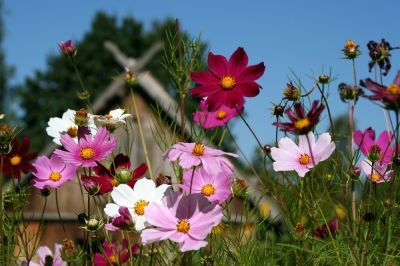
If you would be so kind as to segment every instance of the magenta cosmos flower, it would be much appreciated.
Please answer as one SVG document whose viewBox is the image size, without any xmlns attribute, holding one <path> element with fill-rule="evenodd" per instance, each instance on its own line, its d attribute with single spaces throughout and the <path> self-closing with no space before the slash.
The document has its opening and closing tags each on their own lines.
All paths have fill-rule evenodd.
<svg viewBox="0 0 400 266">
<path fill-rule="evenodd" d="M 391 164 L 384 164 L 379 162 L 375 162 L 372 168 L 372 162 L 367 159 L 366 159 L 361 162 L 361 168 L 367 177 L 369 179 L 373 182 L 379 184 L 379 183 L 388 182 L 390 181 L 394 174 L 393 170 L 389 170 L 388 168 Z"/>
<path fill-rule="evenodd" d="M 193 118 L 194 122 L 204 128 L 211 129 L 220 126 L 225 126 L 231 119 L 239 114 L 238 111 L 243 113 L 243 106 L 238 109 L 228 107 L 224 105 L 220 106 L 216 111 L 208 111 L 206 102 L 203 99 L 200 103 L 200 110 L 193 113 Z"/>
<path fill-rule="evenodd" d="M 76 166 L 71 165 L 66 163 L 57 156 L 58 155 L 53 154 L 50 159 L 46 156 L 42 156 L 38 157 L 36 161 L 32 165 L 34 169 L 32 174 L 36 177 L 33 180 L 33 186 L 39 189 L 52 188 L 58 188 L 66 182 L 72 180 L 76 175 Z"/>
<path fill-rule="evenodd" d="M 62 260 L 61 255 L 62 244 L 55 244 L 55 251 L 54 256 L 51 250 L 46 246 L 42 246 L 38 248 L 37 253 L 38 258 L 39 256 L 39 263 L 29 262 L 28 266 L 44 266 L 48 265 L 59 266 L 67 266 L 66 262 Z"/>
<path fill-rule="evenodd" d="M 400 106 L 400 70 L 398 72 L 393 83 L 392 83 L 387 86 L 385 86 L 375 82 L 369 78 L 361 82 L 361 85 L 365 87 L 374 94 L 366 97 L 372 100 L 382 101 L 386 108 L 394 110 L 399 110 Z"/>
<path fill-rule="evenodd" d="M 296 171 L 300 177 L 304 177 L 306 173 L 320 162 L 328 159 L 335 149 L 335 143 L 331 142 L 331 137 L 329 133 L 322 133 L 316 142 L 313 132 L 310 132 L 306 135 L 299 135 L 299 145 L 297 146 L 290 138 L 286 137 L 279 140 L 279 148 L 273 147 L 271 150 L 271 155 L 274 160 L 273 167 L 274 171 Z"/>
<path fill-rule="evenodd" d="M 294 108 L 294 113 L 291 109 L 287 109 L 285 112 L 290 120 L 291 122 L 284 123 L 280 122 L 272 123 L 276 126 L 280 128 L 285 131 L 300 134 L 306 134 L 311 131 L 312 131 L 315 126 L 319 121 L 320 115 L 324 109 L 324 105 L 318 101 L 314 101 L 310 109 L 307 114 L 303 107 L 301 103 L 296 103 L 293 108 Z"/>
<path fill-rule="evenodd" d="M 123 240 L 121 243 L 120 247 L 115 243 L 103 242 L 102 247 L 104 251 L 103 253 L 96 253 L 93 259 L 93 265 L 98 266 L 106 266 L 121 265 L 129 260 L 130 254 L 127 241 Z M 136 244 L 131 247 L 131 251 L 132 255 L 137 255 L 139 251 L 139 246 Z"/>
<path fill-rule="evenodd" d="M 78 145 L 68 134 L 63 134 L 60 141 L 66 150 L 66 151 L 61 150 L 57 149 L 54 153 L 64 160 L 64 162 L 75 165 L 75 166 L 92 167 L 97 166 L 96 161 L 100 161 L 106 158 L 114 149 L 116 147 L 117 141 L 115 137 L 111 137 L 110 134 L 105 127 L 101 127 L 93 139 L 92 135 L 87 131 L 79 141 Z"/>
<path fill-rule="evenodd" d="M 248 57 L 244 49 L 240 47 L 232 54 L 229 61 L 223 56 L 214 54 L 210 52 L 208 55 L 208 61 L 209 71 L 199 72 L 192 72 L 190 73 L 192 80 L 198 85 L 190 90 L 191 94 L 196 97 L 207 97 L 206 102 L 210 111 L 216 111 L 223 105 L 233 108 L 239 107 L 244 105 L 244 97 L 253 97 L 259 94 L 260 85 L 254 81 L 258 79 L 263 75 L 265 68 L 264 63 L 262 62 L 256 65 L 247 66 L 248 64 Z"/>
<path fill-rule="evenodd" d="M 380 135 L 376 141 L 375 138 L 375 132 L 372 128 L 368 128 L 363 131 L 358 130 L 353 133 L 353 138 L 355 143 L 359 146 L 362 153 L 367 157 L 370 153 L 372 148 L 379 151 L 379 161 L 384 164 L 391 163 L 394 150 L 391 144 L 393 139 L 393 135 L 388 131 L 383 131 Z"/>
<path fill-rule="evenodd" d="M 145 215 L 149 223 L 157 228 L 147 229 L 143 230 L 141 236 L 143 244 L 147 244 L 168 239 L 179 244 L 179 248 L 183 252 L 191 250 L 197 250 L 207 245 L 205 239 L 211 231 L 213 227 L 219 224 L 223 216 L 222 209 L 219 205 L 212 204 L 201 194 L 182 195 L 178 192 L 174 192 L 170 191 L 163 199 L 163 205 L 152 203 L 147 207 Z"/>
<path fill-rule="evenodd" d="M 231 162 L 227 159 L 221 156 L 226 155 L 237 157 L 239 156 L 237 154 L 224 152 L 220 150 L 214 149 L 198 143 L 182 143 L 182 142 L 174 145 L 168 150 L 165 152 L 163 156 L 170 161 L 174 161 L 179 160 L 179 165 L 184 169 L 189 169 L 196 166 L 200 166 L 204 169 L 207 174 L 216 175 L 221 172 L 233 173 L 233 166 Z"/>
<path fill-rule="evenodd" d="M 76 51 L 76 47 L 73 41 L 69 40 L 65 41 L 60 41 L 58 45 L 60 50 L 64 55 L 71 56 L 75 55 Z"/>
<path fill-rule="evenodd" d="M 183 184 L 179 186 L 187 193 L 190 193 L 190 184 L 192 179 L 192 188 L 191 193 L 200 193 L 207 197 L 210 202 L 214 202 L 218 204 L 221 204 L 227 200 L 232 194 L 232 179 L 231 174 L 222 172 L 217 175 L 211 175 L 206 173 L 201 169 L 194 172 L 189 170 L 184 173 L 183 178 Z M 191 177 L 193 173 L 193 178 Z"/>
</svg>

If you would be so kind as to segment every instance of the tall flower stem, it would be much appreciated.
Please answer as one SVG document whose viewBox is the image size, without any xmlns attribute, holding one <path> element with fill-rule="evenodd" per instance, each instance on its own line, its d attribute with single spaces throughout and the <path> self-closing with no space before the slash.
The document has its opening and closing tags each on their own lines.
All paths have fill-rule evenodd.
<svg viewBox="0 0 400 266">
<path fill-rule="evenodd" d="M 133 105 L 135 114 L 137 121 L 139 132 L 140 137 L 144 154 L 146 162 L 148 166 L 148 168 L 149 174 L 151 179 L 153 179 L 152 167 L 151 166 L 149 155 L 144 137 L 143 130 L 142 128 L 140 115 L 138 111 L 136 103 L 134 94 L 132 88 L 133 87 L 130 88 L 131 92 L 132 103 Z"/>
<path fill-rule="evenodd" d="M 330 109 L 328 102 L 324 94 L 324 90 L 320 88 L 320 87 L 317 82 L 316 85 L 319 91 L 327 109 L 328 115 L 329 120 L 331 129 L 332 136 L 332 140 L 335 141 L 335 134 L 334 125 Z"/>
<path fill-rule="evenodd" d="M 78 79 L 80 85 L 82 89 L 85 94 L 84 96 L 85 96 L 84 100 L 86 101 L 87 107 L 92 113 L 93 111 L 93 107 L 92 109 L 91 103 L 89 99 L 90 95 L 88 90 L 86 88 L 84 84 L 77 66 L 73 57 L 69 56 L 68 57 L 73 67 L 76 75 Z"/>
<path fill-rule="evenodd" d="M 195 171 L 195 167 L 193 167 L 193 169 L 191 177 L 190 184 L 189 195 L 192 194 L 192 185 Z"/>
<path fill-rule="evenodd" d="M 60 211 L 58 197 L 58 192 L 56 188 L 55 192 L 56 206 L 58 215 L 63 231 L 65 235 L 67 235 L 64 223 L 64 221 L 62 220 Z"/>
<path fill-rule="evenodd" d="M 349 169 L 351 168 L 354 160 L 354 149 L 353 142 L 354 120 L 354 108 L 355 104 L 354 99 L 353 100 L 349 102 L 349 107 L 348 105 L 349 111 L 349 144 L 350 164 L 351 164 Z M 352 201 L 351 199 L 352 220 L 354 223 L 357 219 L 356 208 L 356 198 L 355 185 L 355 181 L 351 179 L 351 195 Z M 353 72 L 354 80 L 354 89 L 357 85 L 357 83 L 356 68 L 355 61 L 356 60 L 352 59 Z M 356 228 L 355 226 L 354 229 Z"/>
<path fill-rule="evenodd" d="M 3 209 L 4 211 L 3 204 L 3 175 L 2 171 L 4 162 L 4 158 L 2 155 L 0 158 L 0 262 L 5 258 L 4 255 L 5 248 L 4 245 L 4 229 L 3 224 L 4 226 L 3 219 Z"/>
<path fill-rule="evenodd" d="M 264 150 L 263 146 L 253 130 L 245 119 L 242 114 L 237 107 L 236 105 L 235 108 L 237 112 L 247 127 L 250 131 L 253 136 L 257 142 L 262 151 L 264 152 Z"/>
</svg>

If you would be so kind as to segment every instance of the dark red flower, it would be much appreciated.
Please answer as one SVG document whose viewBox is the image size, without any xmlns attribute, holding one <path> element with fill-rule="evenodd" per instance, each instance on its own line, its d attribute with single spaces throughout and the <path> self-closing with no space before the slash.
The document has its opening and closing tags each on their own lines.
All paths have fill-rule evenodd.
<svg viewBox="0 0 400 266">
<path fill-rule="evenodd" d="M 314 236 L 323 239 L 327 238 L 330 234 L 332 235 L 333 235 L 337 232 L 339 224 L 337 218 L 333 218 L 329 223 L 329 225 L 327 224 L 325 224 L 320 227 L 314 232 Z M 330 230 L 330 233 L 329 232 Z"/>
<path fill-rule="evenodd" d="M 393 83 L 389 84 L 388 86 L 384 86 L 380 84 L 373 81 L 369 78 L 363 81 L 361 81 L 361 85 L 371 91 L 374 95 L 365 96 L 372 100 L 382 101 L 387 109 L 398 110 L 400 109 L 400 72 L 399 70 Z"/>
<path fill-rule="evenodd" d="M 100 253 L 96 253 L 93 259 L 93 265 L 98 266 L 108 266 L 121 265 L 129 260 L 130 254 L 127 241 L 122 239 L 120 247 L 115 243 L 103 242 L 102 247 L 104 252 Z M 136 243 L 131 248 L 132 255 L 137 255 L 139 252 L 139 247 Z"/>
<path fill-rule="evenodd" d="M 305 111 L 303 107 L 300 103 L 296 103 L 293 108 L 295 109 L 294 113 L 291 109 L 287 109 L 285 112 L 291 121 L 287 123 L 277 122 L 272 124 L 278 127 L 285 131 L 301 134 L 306 134 L 313 129 L 315 125 L 319 122 L 320 114 L 324 109 L 324 105 L 318 101 L 314 101 L 310 110 L 306 115 Z"/>
<path fill-rule="evenodd" d="M 261 86 L 254 81 L 258 79 L 263 75 L 265 68 L 264 63 L 262 62 L 256 65 L 247 66 L 248 64 L 248 57 L 244 49 L 240 47 L 231 55 L 229 61 L 223 56 L 214 54 L 210 52 L 208 56 L 208 61 L 209 71 L 199 72 L 192 72 L 190 73 L 192 80 L 198 85 L 190 90 L 191 94 L 196 97 L 207 97 L 206 101 L 208 106 L 208 111 L 215 111 L 223 105 L 233 108 L 244 106 L 244 97 L 253 97 L 259 94 Z"/>
<path fill-rule="evenodd" d="M 21 172 L 27 174 L 33 169 L 30 161 L 34 159 L 38 154 L 33 152 L 28 152 L 30 145 L 30 140 L 28 137 L 24 137 L 21 146 L 15 138 L 12 142 L 12 148 L 9 154 L 3 156 L 3 167 L 2 172 L 7 175 L 8 175 L 17 179 L 21 179 Z"/>
<path fill-rule="evenodd" d="M 370 73 L 372 69 L 375 65 L 378 65 L 381 70 L 384 70 L 383 74 L 385 77 L 388 73 L 391 67 L 390 56 L 391 56 L 390 51 L 395 49 L 399 49 L 399 47 L 391 47 L 390 43 L 384 39 L 383 40 L 382 38 L 380 43 L 378 43 L 372 40 L 368 42 L 367 47 L 369 50 L 369 55 L 371 59 L 371 60 L 368 65 L 369 65 L 369 69 Z"/>
<path fill-rule="evenodd" d="M 99 163 L 93 169 L 96 175 L 90 176 L 82 175 L 81 179 L 86 182 L 88 178 L 96 183 L 99 187 L 98 194 L 102 195 L 111 191 L 113 187 L 117 186 L 121 183 L 125 183 L 132 187 L 140 177 L 144 175 L 148 168 L 147 168 L 146 164 L 143 163 L 138 167 L 134 170 L 130 170 L 131 164 L 129 157 L 122 154 L 118 154 L 114 159 L 114 162 L 111 164 L 110 169 L 108 169 Z"/>
</svg>

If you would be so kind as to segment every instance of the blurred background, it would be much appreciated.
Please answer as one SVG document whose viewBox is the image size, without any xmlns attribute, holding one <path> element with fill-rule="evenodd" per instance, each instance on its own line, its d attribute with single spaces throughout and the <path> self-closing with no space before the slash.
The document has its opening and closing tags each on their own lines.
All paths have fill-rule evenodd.
<svg viewBox="0 0 400 266">
<path fill-rule="evenodd" d="M 78 64 L 84 79 L 94 96 L 98 95 L 123 69 L 104 48 L 103 41 L 110 40 L 117 44 L 123 53 L 132 57 L 139 57 L 157 40 L 163 39 L 165 27 L 174 25 L 175 19 L 179 19 L 182 30 L 194 38 L 199 36 L 206 46 L 204 56 L 209 51 L 229 57 L 238 46 L 244 47 L 252 64 L 264 61 L 267 67 L 264 75 L 258 82 L 264 87 L 258 97 L 247 99 L 245 110 L 249 123 L 263 143 L 271 143 L 274 139 L 274 128 L 270 124 L 275 120 L 271 113 L 272 103 L 278 103 L 282 96 L 282 91 L 288 81 L 300 79 L 306 88 L 310 88 L 315 77 L 323 73 L 330 73 L 337 79 L 331 84 L 329 101 L 335 117 L 347 113 L 347 104 L 340 102 L 337 87 L 340 82 L 353 83 L 351 61 L 343 60 L 341 51 L 347 39 L 353 39 L 359 44 L 362 55 L 357 61 L 357 77 L 361 79 L 374 76 L 368 70 L 368 51 L 366 45 L 369 40 L 380 41 L 383 37 L 394 46 L 400 46 L 397 19 L 400 5 L 398 1 L 387 1 L 380 3 L 373 1 L 254 1 L 246 2 L 221 0 L 187 1 L 166 0 L 162 1 L 135 1 L 129 0 L 109 1 L 79 0 L 61 1 L 44 0 L 40 1 L 3 0 L 1 4 L 1 73 L 0 84 L 2 104 L 0 108 L 14 123 L 25 128 L 25 133 L 33 137 L 33 147 L 39 151 L 49 140 L 44 130 L 49 117 L 61 115 L 66 109 L 80 107 L 76 95 L 78 84 L 71 67 L 58 51 L 57 43 L 62 40 L 72 39 L 78 43 Z M 379 131 L 385 128 L 382 110 L 362 98 L 356 106 L 356 126 L 362 129 L 371 125 Z M 233 131 L 245 153 L 251 158 L 256 144 L 241 120 L 234 121 Z M 169 79 L 161 63 L 163 52 L 159 51 L 144 69 L 151 71 L 164 86 L 168 88 Z M 383 83 L 391 83 L 398 69 L 399 51 L 393 50 L 393 67 Z M 320 132 L 326 130 L 328 122 L 325 116 Z M 316 92 L 310 97 L 319 98 Z"/>
</svg>

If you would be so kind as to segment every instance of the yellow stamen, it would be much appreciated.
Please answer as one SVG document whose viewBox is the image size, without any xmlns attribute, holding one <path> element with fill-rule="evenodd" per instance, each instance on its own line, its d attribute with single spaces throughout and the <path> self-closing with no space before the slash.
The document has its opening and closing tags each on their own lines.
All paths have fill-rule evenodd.
<svg viewBox="0 0 400 266">
<path fill-rule="evenodd" d="M 119 183 L 117 179 L 115 178 L 114 177 L 111 181 L 112 186 L 114 187 L 118 186 Z"/>
<path fill-rule="evenodd" d="M 18 155 L 14 155 L 14 156 L 10 158 L 10 161 L 11 165 L 16 166 L 20 164 L 22 160 L 22 158 Z"/>
<path fill-rule="evenodd" d="M 140 215 L 144 215 L 144 211 L 145 207 L 149 204 L 149 202 L 144 200 L 140 200 L 135 203 L 134 210 L 136 214 L 142 216 Z"/>
<path fill-rule="evenodd" d="M 183 219 L 182 219 L 178 221 L 177 227 L 177 231 L 182 233 L 187 234 L 189 232 L 190 228 L 190 224 L 187 220 Z"/>
<path fill-rule="evenodd" d="M 202 144 L 198 144 L 196 143 L 193 149 L 192 154 L 193 154 L 197 156 L 202 156 L 204 153 L 204 145 Z"/>
<path fill-rule="evenodd" d="M 381 175 L 377 173 L 373 173 L 371 176 L 372 181 L 376 182 L 380 180 L 381 179 Z"/>
<path fill-rule="evenodd" d="M 351 51 L 352 50 L 354 50 L 356 46 L 356 43 L 352 40 L 347 40 L 345 44 L 345 48 Z"/>
<path fill-rule="evenodd" d="M 228 75 L 227 76 L 223 76 L 221 80 L 220 79 L 220 84 L 221 86 L 224 90 L 228 90 L 232 89 L 235 85 L 236 84 L 235 80 L 232 76 Z"/>
<path fill-rule="evenodd" d="M 78 136 L 78 128 L 74 127 L 70 127 L 67 131 L 67 133 L 70 137 L 74 138 Z"/>
<path fill-rule="evenodd" d="M 62 175 L 58 172 L 51 172 L 50 176 L 49 174 L 49 179 L 55 182 L 59 181 L 61 179 Z"/>
<path fill-rule="evenodd" d="M 86 147 L 81 149 L 80 154 L 81 159 L 85 160 L 89 160 L 93 158 L 95 154 L 94 149 L 90 147 Z"/>
<path fill-rule="evenodd" d="M 210 196 L 214 194 L 215 194 L 215 187 L 211 184 L 208 184 L 204 185 L 201 189 L 202 194 L 206 196 Z"/>
<path fill-rule="evenodd" d="M 306 117 L 307 118 L 303 118 L 298 120 L 294 122 L 294 127 L 299 130 L 301 130 L 309 126 L 310 126 L 311 123 L 309 119 Z"/>
<path fill-rule="evenodd" d="M 117 265 L 118 261 L 117 256 L 113 254 L 109 255 L 111 256 L 108 256 L 108 258 L 111 264 L 113 265 Z"/>
<path fill-rule="evenodd" d="M 309 155 L 305 154 L 301 154 L 299 158 L 299 163 L 301 164 L 306 165 L 310 162 L 310 158 L 311 159 Z"/>
<path fill-rule="evenodd" d="M 107 119 L 111 119 L 114 117 L 110 114 L 107 114 L 103 116 Z"/>
<path fill-rule="evenodd" d="M 390 84 L 389 86 L 388 84 L 387 91 L 386 89 L 387 94 L 392 95 L 400 95 L 400 87 L 398 85 L 394 84 Z"/>
<path fill-rule="evenodd" d="M 224 119 L 227 115 L 227 113 L 223 110 L 221 110 L 217 112 L 217 119 L 220 120 Z"/>
</svg>

